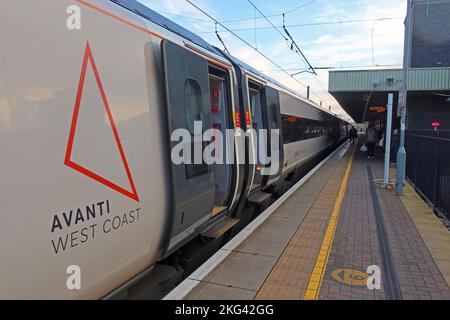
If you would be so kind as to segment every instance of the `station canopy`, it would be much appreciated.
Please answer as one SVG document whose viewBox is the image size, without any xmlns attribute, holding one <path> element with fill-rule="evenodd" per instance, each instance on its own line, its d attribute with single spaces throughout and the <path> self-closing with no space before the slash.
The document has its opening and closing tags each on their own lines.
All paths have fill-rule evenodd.
<svg viewBox="0 0 450 320">
<path fill-rule="evenodd" d="M 394 112 L 396 112 L 398 103 L 399 91 L 403 83 L 403 69 L 358 70 L 330 71 L 329 76 L 329 91 L 336 99 L 348 114 L 353 118 L 356 123 L 383 121 L 386 119 L 386 106 L 389 93 L 394 93 Z M 418 69 L 409 69 L 407 92 L 413 91 L 417 93 L 424 92 L 447 92 L 450 87 L 450 68 L 422 68 Z"/>
</svg>

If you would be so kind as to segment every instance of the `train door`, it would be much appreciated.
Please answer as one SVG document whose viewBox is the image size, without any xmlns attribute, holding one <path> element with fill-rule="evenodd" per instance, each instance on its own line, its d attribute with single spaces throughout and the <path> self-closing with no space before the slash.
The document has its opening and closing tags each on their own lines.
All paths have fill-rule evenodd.
<svg viewBox="0 0 450 320">
<path fill-rule="evenodd" d="M 273 168 L 273 173 L 271 176 L 267 176 L 266 180 L 268 184 L 272 184 L 278 180 L 281 174 L 284 161 L 284 152 L 282 134 L 282 120 L 280 106 L 279 92 L 273 88 L 267 87 L 265 89 L 265 105 L 267 118 L 268 138 L 268 145 L 269 151 L 268 155 L 271 157 L 272 161 L 270 164 Z M 278 147 L 272 146 L 272 137 L 278 140 Z M 275 134 L 277 129 L 278 134 L 279 135 Z"/>
<path fill-rule="evenodd" d="M 221 154 L 218 159 L 222 158 L 218 163 L 214 164 L 212 169 L 214 174 L 215 184 L 215 190 L 214 207 L 212 215 L 216 216 L 222 213 L 227 209 L 230 196 L 233 174 L 233 169 L 231 164 L 227 164 L 227 150 L 234 148 L 234 141 L 227 140 L 227 134 L 226 130 L 230 128 L 231 110 L 231 86 L 229 73 L 222 69 L 214 66 L 209 66 L 209 79 L 211 102 L 212 126 L 214 132 L 213 143 L 217 143 L 219 135 L 222 137 L 223 147 L 220 151 L 216 149 L 215 152 L 220 152 Z"/>
<path fill-rule="evenodd" d="M 253 81 L 248 81 L 248 93 L 251 117 L 252 126 L 256 133 L 256 137 L 254 137 L 255 144 L 252 144 L 253 148 L 254 149 L 249 152 L 253 152 L 253 156 L 256 164 L 255 169 L 253 176 L 253 181 L 250 190 L 250 192 L 258 188 L 263 186 L 263 176 L 261 175 L 261 171 L 262 165 L 260 161 L 259 154 L 261 152 L 265 152 L 266 145 L 263 143 L 259 143 L 259 133 L 261 129 L 267 129 L 267 125 L 265 119 L 263 104 L 263 86 Z M 259 150 L 262 148 L 264 150 Z"/>
<path fill-rule="evenodd" d="M 165 76 L 167 107 L 169 119 L 169 131 L 171 135 L 177 129 L 184 129 L 191 137 L 191 141 L 183 141 L 184 146 L 189 150 L 189 143 L 192 151 L 200 149 L 204 150 L 205 144 L 199 139 L 194 139 L 194 121 L 201 121 L 204 130 L 212 129 L 212 120 L 208 62 L 205 59 L 177 45 L 165 40 L 162 44 L 163 59 Z M 173 204 L 173 213 L 171 229 L 171 242 L 168 250 L 172 250 L 187 238 L 195 233 L 200 226 L 209 220 L 215 201 L 215 181 L 213 168 L 205 164 L 202 159 L 198 162 L 198 156 L 194 158 L 194 152 L 191 152 L 191 158 L 197 162 L 176 165 L 172 158 Z M 181 142 L 171 142 L 171 151 Z"/>
</svg>

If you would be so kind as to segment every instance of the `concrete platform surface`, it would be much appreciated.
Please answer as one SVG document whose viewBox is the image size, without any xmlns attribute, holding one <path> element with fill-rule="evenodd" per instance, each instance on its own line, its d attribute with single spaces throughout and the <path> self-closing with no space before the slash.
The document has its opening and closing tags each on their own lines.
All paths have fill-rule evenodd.
<svg viewBox="0 0 450 320">
<path fill-rule="evenodd" d="M 193 277 L 195 284 L 179 297 L 189 300 L 316 300 L 339 300 L 352 299 L 357 300 L 450 299 L 450 233 L 411 187 L 407 185 L 405 197 L 398 198 L 391 189 L 378 189 L 372 181 L 383 176 L 382 150 L 377 150 L 376 159 L 367 159 L 357 146 L 351 146 L 345 154 L 336 153 L 255 230 L 247 230 L 247 239 L 238 246 L 229 245 L 229 252 L 223 253 L 222 262 L 217 265 L 206 266 Z"/>
</svg>

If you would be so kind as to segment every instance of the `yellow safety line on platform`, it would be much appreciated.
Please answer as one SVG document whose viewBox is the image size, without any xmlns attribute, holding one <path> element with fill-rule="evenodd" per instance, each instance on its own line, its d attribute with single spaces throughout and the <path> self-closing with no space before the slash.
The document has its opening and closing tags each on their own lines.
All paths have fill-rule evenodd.
<svg viewBox="0 0 450 320">
<path fill-rule="evenodd" d="M 350 173 L 356 149 L 354 148 L 345 172 L 335 204 L 319 253 L 312 273 L 310 278 L 304 298 L 306 300 L 317 300 L 323 280 L 328 262 L 332 244 L 333 243 L 342 205 L 344 199 Z"/>
</svg>

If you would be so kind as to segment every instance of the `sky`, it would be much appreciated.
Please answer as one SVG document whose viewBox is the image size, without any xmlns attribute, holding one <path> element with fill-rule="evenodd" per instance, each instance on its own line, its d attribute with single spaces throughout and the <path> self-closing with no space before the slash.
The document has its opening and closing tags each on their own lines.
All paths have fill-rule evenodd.
<svg viewBox="0 0 450 320">
<path fill-rule="evenodd" d="M 328 92 L 328 70 L 317 70 L 318 77 L 306 72 L 291 77 L 292 74 L 305 70 L 306 65 L 296 52 L 290 50 L 291 43 L 285 40 L 286 35 L 281 27 L 283 23 L 282 13 L 285 13 L 285 23 L 289 32 L 313 67 L 332 67 L 337 69 L 400 68 L 403 60 L 404 20 L 406 13 L 406 0 L 190 0 L 248 42 L 252 47 L 245 44 L 220 26 L 217 27 L 220 35 L 229 52 L 233 55 L 296 91 L 302 96 L 306 96 L 306 85 L 311 87 L 311 99 L 326 108 L 330 107 L 335 114 L 346 116 L 345 112 Z M 213 45 L 223 48 L 215 33 L 215 23 L 185 0 L 138 0 L 152 9 L 200 36 Z M 254 47 L 287 71 L 283 72 L 257 52 Z M 270 23 L 253 7 L 250 1 L 269 19 Z M 272 24 L 279 29 L 273 28 Z"/>
</svg>

